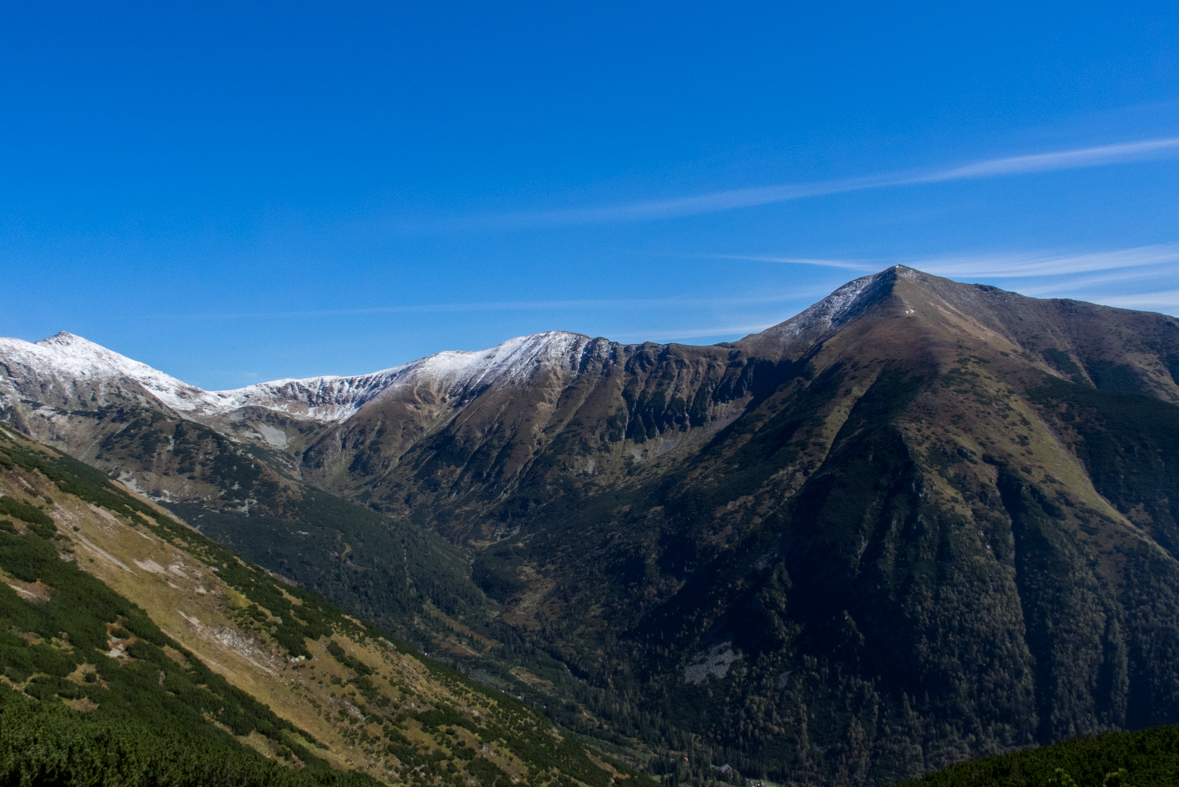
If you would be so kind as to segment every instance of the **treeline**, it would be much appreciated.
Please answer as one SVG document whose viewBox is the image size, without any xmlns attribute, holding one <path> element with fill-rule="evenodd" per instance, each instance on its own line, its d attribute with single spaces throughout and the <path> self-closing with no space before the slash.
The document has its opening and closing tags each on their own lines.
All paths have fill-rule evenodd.
<svg viewBox="0 0 1179 787">
<path fill-rule="evenodd" d="M 300 495 L 283 501 L 281 510 L 252 511 L 249 516 L 194 504 L 170 504 L 169 509 L 205 534 L 252 561 L 264 565 L 298 582 L 299 586 L 406 638 L 419 638 L 411 621 L 429 619 L 428 607 L 432 606 L 458 621 L 477 621 L 490 617 L 488 601 L 468 577 L 465 557 L 440 537 L 391 520 L 370 510 L 309 488 Z"/>
<path fill-rule="evenodd" d="M 0 520 L 0 570 L 13 580 L 46 588 L 49 598 L 28 600 L 7 584 L 0 584 L 0 674 L 9 688 L 0 693 L 33 698 L 48 707 L 66 702 L 87 713 L 76 718 L 105 723 L 113 730 L 139 724 L 168 737 L 223 748 L 237 745 L 225 731 L 242 737 L 255 732 L 273 741 L 275 748 L 291 762 L 314 768 L 327 768 L 305 745 L 311 738 L 274 714 L 270 709 L 228 683 L 159 629 L 143 610 L 76 566 L 60 558 L 55 529 L 52 534 L 35 531 L 32 524 L 22 536 L 10 520 Z M 38 760 L 40 749 L 16 749 L 7 768 Z M 55 730 L 68 728 L 69 715 L 53 722 Z M 8 696 L 4 712 L 20 710 Z"/>
<path fill-rule="evenodd" d="M 158 628 L 145 611 L 63 557 L 72 549 L 45 509 L 53 500 L 27 502 L 3 496 L 3 512 L 24 524 L 23 532 L 11 519 L 0 519 L 0 570 L 8 580 L 0 584 L 0 784 L 140 785 L 301 784 L 375 784 L 365 776 L 340 776 L 315 754 L 316 741 L 216 673 Z M 112 485 L 104 478 L 74 474 L 50 457 L 10 443 L 0 446 L 0 469 L 21 468 L 46 475 L 61 490 L 147 524 L 144 516 L 159 517 L 153 525 L 177 539 L 203 540 Z M 222 574 L 234 575 L 242 589 L 258 591 L 272 586 L 257 580 L 266 574 L 221 550 Z M 254 734 L 267 739 L 278 760 L 271 761 L 234 739 Z M 24 598 L 15 582 L 43 589 L 44 597 Z"/>
</svg>

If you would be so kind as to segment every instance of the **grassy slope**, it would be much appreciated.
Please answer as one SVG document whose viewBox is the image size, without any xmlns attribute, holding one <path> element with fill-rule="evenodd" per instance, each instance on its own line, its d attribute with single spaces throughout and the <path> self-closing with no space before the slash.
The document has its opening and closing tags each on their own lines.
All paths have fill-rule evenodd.
<svg viewBox="0 0 1179 787">
<path fill-rule="evenodd" d="M 135 468 L 136 485 L 156 499 L 169 500 L 180 516 L 245 557 L 288 575 L 299 574 L 300 584 L 330 597 L 344 592 L 366 596 L 392 620 L 407 626 L 407 633 L 425 639 L 428 631 L 412 631 L 412 622 L 428 604 L 454 618 L 486 618 L 494 614 L 482 593 L 469 581 L 466 557 L 443 539 L 310 487 L 285 471 L 281 452 L 237 444 L 212 429 L 146 408 L 126 407 L 106 417 L 107 429 L 126 424 L 103 438 L 91 463 L 106 471 Z"/>
<path fill-rule="evenodd" d="M 12 522 L 0 536 L 3 558 L 4 682 L 52 707 L 63 701 L 90 720 L 133 709 L 138 718 L 151 708 L 164 728 L 186 713 L 180 728 L 252 747 L 268 757 L 320 761 L 386 779 L 419 784 L 508 783 L 608 785 L 614 769 L 598 766 L 574 738 L 558 736 L 549 723 L 507 696 L 493 694 L 440 666 L 419 657 L 307 593 L 283 584 L 118 487 L 90 468 L 4 433 L 0 441 L 0 503 Z"/>
</svg>

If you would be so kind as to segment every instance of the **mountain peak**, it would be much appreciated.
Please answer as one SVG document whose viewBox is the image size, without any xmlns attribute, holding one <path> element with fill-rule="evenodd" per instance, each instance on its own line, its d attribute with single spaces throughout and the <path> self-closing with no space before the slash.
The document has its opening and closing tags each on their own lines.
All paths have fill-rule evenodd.
<svg viewBox="0 0 1179 787">
<path fill-rule="evenodd" d="M 560 331 L 550 331 L 509 339 L 489 349 L 471 352 L 459 351 L 442 352 L 404 366 L 412 379 L 427 377 L 442 385 L 469 387 L 483 383 L 500 382 L 528 377 L 540 367 L 557 367 L 574 363 L 591 340 L 582 334 Z"/>
<path fill-rule="evenodd" d="M 9 371 L 3 387 L 16 391 L 23 386 L 33 386 L 25 393 L 56 391 L 59 404 L 86 408 L 105 399 L 105 391 L 136 385 L 172 408 L 199 390 L 143 363 L 134 360 L 77 335 L 63 331 L 51 337 L 32 343 L 17 339 L 0 339 L 0 360 Z"/>
<path fill-rule="evenodd" d="M 35 345 L 55 352 L 59 354 L 63 353 L 77 357 L 90 356 L 121 367 L 131 364 L 143 365 L 138 362 L 84 337 L 65 331 L 61 331 L 54 335 L 36 342 Z"/>
<path fill-rule="evenodd" d="M 766 354 L 779 354 L 783 357 L 800 355 L 826 333 L 841 326 L 890 293 L 898 275 L 910 278 L 921 272 L 897 265 L 878 273 L 856 279 L 838 288 L 827 297 L 790 319 L 763 331 L 740 340 L 738 344 L 751 351 Z"/>
<path fill-rule="evenodd" d="M 590 356 L 611 356 L 619 345 L 568 331 L 549 331 L 509 339 L 482 351 L 444 351 L 415 361 L 363 375 L 283 379 L 251 385 L 237 390 L 205 391 L 65 330 L 34 344 L 15 339 L 0 339 L 0 359 L 27 371 L 15 375 L 57 382 L 130 379 L 173 410 L 193 413 L 196 418 L 222 416 L 247 406 L 273 410 L 298 418 L 331 423 L 347 420 L 366 403 L 395 390 L 428 389 L 447 399 L 491 387 L 523 385 L 543 372 L 564 379 L 582 369 Z M 736 342 L 742 350 L 767 359 L 798 359 L 849 323 L 890 303 L 911 315 L 952 317 L 963 330 L 988 330 L 1016 346 L 1026 341 L 1029 334 L 1054 335 L 1062 329 L 1054 312 L 1065 307 L 1050 304 L 1072 303 L 1070 308 L 1100 308 L 1075 305 L 1075 302 L 1039 302 L 1041 305 L 1028 310 L 1034 300 L 986 286 L 950 281 L 901 264 L 849 282 L 791 319 Z"/>
<path fill-rule="evenodd" d="M 96 356 L 112 356 L 117 354 L 85 338 L 66 331 L 62 331 L 52 336 L 38 341 L 34 345 L 58 353 L 64 350 L 75 356 L 86 354 Z"/>
<path fill-rule="evenodd" d="M 85 344 L 98 346 L 86 339 L 66 331 L 61 331 L 51 337 L 38 341 L 37 344 L 42 345 L 61 345 L 63 346 L 75 344 Z"/>
</svg>

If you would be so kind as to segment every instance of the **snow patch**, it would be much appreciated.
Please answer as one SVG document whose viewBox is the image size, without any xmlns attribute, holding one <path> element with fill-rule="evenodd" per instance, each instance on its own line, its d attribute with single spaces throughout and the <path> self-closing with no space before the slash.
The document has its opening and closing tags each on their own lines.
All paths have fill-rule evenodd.
<svg viewBox="0 0 1179 787">
<path fill-rule="evenodd" d="M 732 642 L 724 642 L 711 648 L 707 651 L 702 651 L 694 655 L 692 662 L 684 668 L 684 681 L 689 684 L 706 682 L 711 675 L 720 678 L 726 677 L 733 663 L 741 658 L 732 648 Z"/>
<path fill-rule="evenodd" d="M 267 443 L 276 448 L 282 449 L 288 447 L 288 436 L 283 430 L 264 424 L 258 424 L 257 428 Z"/>
</svg>

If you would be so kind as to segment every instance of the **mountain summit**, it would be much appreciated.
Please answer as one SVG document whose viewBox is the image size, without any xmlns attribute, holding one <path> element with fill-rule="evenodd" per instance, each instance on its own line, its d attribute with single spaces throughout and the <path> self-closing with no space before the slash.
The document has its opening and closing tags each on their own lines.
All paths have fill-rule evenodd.
<svg viewBox="0 0 1179 787">
<path fill-rule="evenodd" d="M 365 377 L 283 381 L 220 394 L 194 391 L 175 407 L 125 365 L 102 386 L 9 340 L 0 346 L 5 419 L 135 484 L 205 531 L 353 611 L 428 641 L 460 666 L 540 693 L 558 721 L 676 773 L 683 756 L 770 778 L 844 785 L 882 784 L 970 757 L 1110 728 L 1138 728 L 1179 719 L 1179 319 L 1064 300 L 1039 300 L 897 267 L 851 282 L 797 317 L 736 342 L 712 346 L 626 345 L 560 332 L 516 339 L 481 353 L 446 353 Z M 410 553 L 386 533 L 445 538 L 466 560 L 446 562 L 446 582 L 402 568 Z M 329 494 L 379 518 L 351 529 L 309 502 Z"/>
</svg>

